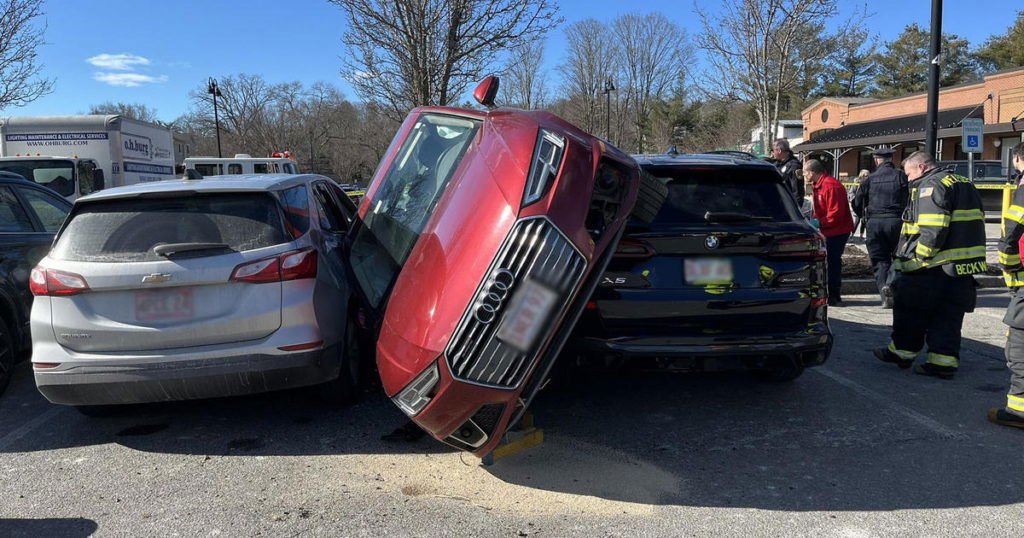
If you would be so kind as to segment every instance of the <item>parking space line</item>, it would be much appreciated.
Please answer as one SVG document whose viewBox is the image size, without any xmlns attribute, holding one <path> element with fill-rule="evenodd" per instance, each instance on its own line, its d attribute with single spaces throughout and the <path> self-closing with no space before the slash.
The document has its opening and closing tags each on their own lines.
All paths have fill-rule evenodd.
<svg viewBox="0 0 1024 538">
<path fill-rule="evenodd" d="M 867 398 L 892 409 L 942 437 L 954 439 L 967 439 L 966 435 L 949 428 L 942 424 L 912 409 L 906 407 L 885 396 L 866 387 L 842 375 L 824 368 L 814 368 L 808 370 L 827 377 Z"/>
<path fill-rule="evenodd" d="M 51 405 L 49 409 L 1 438 L 0 439 L 0 452 L 6 451 L 8 447 L 50 420 L 65 410 L 64 406 L 59 406 Z"/>
</svg>

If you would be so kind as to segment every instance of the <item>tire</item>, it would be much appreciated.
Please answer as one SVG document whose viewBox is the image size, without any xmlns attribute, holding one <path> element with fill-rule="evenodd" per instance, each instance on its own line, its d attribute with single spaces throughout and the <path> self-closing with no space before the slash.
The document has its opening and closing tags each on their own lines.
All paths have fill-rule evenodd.
<svg viewBox="0 0 1024 538">
<path fill-rule="evenodd" d="M 363 351 L 359 333 L 354 323 L 349 320 L 346 330 L 343 344 L 340 348 L 339 373 L 338 377 L 319 386 L 320 396 L 324 402 L 334 405 L 345 405 L 353 403 L 358 400 L 362 386 Z"/>
<path fill-rule="evenodd" d="M 7 387 L 13 374 L 13 370 L 17 360 L 12 338 L 6 325 L 1 319 L 0 321 L 0 394 L 3 394 Z"/>
<path fill-rule="evenodd" d="M 645 172 L 641 172 L 638 192 L 636 202 L 631 213 L 634 218 L 649 223 L 653 221 L 659 212 L 668 194 L 668 188 L 653 176 Z"/>
</svg>

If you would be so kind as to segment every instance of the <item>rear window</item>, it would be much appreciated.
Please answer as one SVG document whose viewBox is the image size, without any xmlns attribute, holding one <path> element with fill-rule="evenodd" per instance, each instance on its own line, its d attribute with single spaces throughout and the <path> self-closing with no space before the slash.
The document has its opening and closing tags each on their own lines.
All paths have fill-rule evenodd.
<svg viewBox="0 0 1024 538">
<path fill-rule="evenodd" d="M 799 219 L 792 197 L 783 186 L 779 177 L 773 173 L 748 170 L 710 169 L 701 170 L 676 167 L 644 167 L 646 171 L 664 183 L 668 189 L 668 195 L 660 211 L 652 222 L 652 226 L 686 225 L 704 223 L 706 212 L 748 215 L 758 221 L 785 222 Z"/>
<path fill-rule="evenodd" d="M 121 199 L 86 204 L 76 209 L 50 254 L 55 259 L 71 261 L 116 262 L 156 261 L 166 259 L 154 252 L 154 247 L 164 244 L 197 243 L 224 244 L 223 248 L 191 252 L 189 256 L 218 255 L 230 250 L 239 252 L 271 246 L 289 241 L 277 203 L 268 193 L 231 193 L 193 196 L 178 198 Z"/>
</svg>

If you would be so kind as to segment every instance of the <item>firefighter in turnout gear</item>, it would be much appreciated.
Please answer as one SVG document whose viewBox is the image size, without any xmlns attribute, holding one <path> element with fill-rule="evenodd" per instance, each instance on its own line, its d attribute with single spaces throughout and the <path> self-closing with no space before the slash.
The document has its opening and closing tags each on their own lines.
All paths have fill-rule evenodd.
<svg viewBox="0 0 1024 538">
<path fill-rule="evenodd" d="M 1005 351 L 1005 355 L 1010 374 L 1010 386 L 1005 407 L 989 409 L 988 416 L 990 421 L 1003 425 L 1024 428 L 1024 269 L 1020 252 L 1020 244 L 1024 236 L 1024 187 L 1018 186 L 1014 192 L 1011 204 L 1004 214 L 1004 234 L 999 244 L 999 257 L 1006 285 L 1014 292 L 1003 320 L 1009 327 Z M 1024 171 L 1024 141 L 1011 149 L 1012 165 L 1016 171 Z"/>
<path fill-rule="evenodd" d="M 970 180 L 937 167 L 935 160 L 925 152 L 916 152 L 902 162 L 912 190 L 909 204 L 903 215 L 903 225 L 894 263 L 899 274 L 893 283 L 894 303 L 891 339 L 888 347 L 874 350 L 875 356 L 884 362 L 895 363 L 901 368 L 909 368 L 927 343 L 926 361 L 913 367 L 916 373 L 951 379 L 959 367 L 962 322 L 965 313 L 975 310 L 976 296 L 974 274 L 986 272 L 984 214 L 979 194 Z"/>
</svg>

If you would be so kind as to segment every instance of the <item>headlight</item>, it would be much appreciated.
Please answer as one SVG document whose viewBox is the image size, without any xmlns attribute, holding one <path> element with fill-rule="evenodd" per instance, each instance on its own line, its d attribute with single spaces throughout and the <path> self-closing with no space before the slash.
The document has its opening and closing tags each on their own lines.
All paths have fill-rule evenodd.
<svg viewBox="0 0 1024 538">
<path fill-rule="evenodd" d="M 392 399 L 394 403 L 408 415 L 413 416 L 417 415 L 431 400 L 434 395 L 434 390 L 439 380 L 438 368 L 436 362 L 420 374 Z"/>
<path fill-rule="evenodd" d="M 542 198 L 546 191 L 557 175 L 564 154 L 565 138 L 553 132 L 542 129 L 539 132 L 532 163 L 528 176 L 523 198 L 523 207 L 531 204 Z"/>
</svg>

